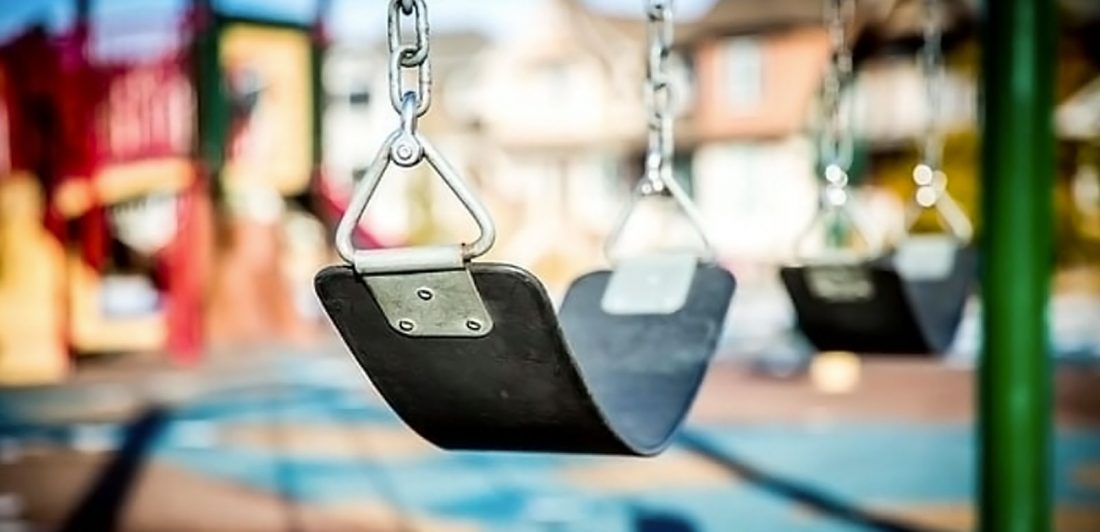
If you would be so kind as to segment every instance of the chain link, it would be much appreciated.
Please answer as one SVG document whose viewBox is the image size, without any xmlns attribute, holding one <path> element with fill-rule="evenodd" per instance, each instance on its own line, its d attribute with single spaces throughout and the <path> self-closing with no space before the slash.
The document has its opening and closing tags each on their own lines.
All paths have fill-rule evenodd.
<svg viewBox="0 0 1100 532">
<path fill-rule="evenodd" d="M 429 109 L 431 101 L 431 67 L 429 59 L 429 28 L 427 12 L 424 0 L 391 0 L 388 15 L 388 44 L 390 57 L 389 72 L 390 98 L 395 111 L 402 113 L 405 106 L 404 101 L 408 93 L 412 93 L 416 103 L 416 114 L 421 117 Z M 412 18 L 410 27 L 414 29 L 415 35 L 411 42 L 407 41 L 402 29 L 403 16 Z M 414 89 L 405 89 L 405 75 L 414 70 L 417 81 Z"/>
<path fill-rule="evenodd" d="M 668 182 L 673 178 L 672 162 L 674 150 L 674 115 L 669 62 L 674 35 L 674 22 L 672 0 L 648 0 L 647 13 L 648 50 L 647 54 L 646 103 L 649 114 L 648 127 L 648 149 L 645 163 L 646 193 L 659 193 L 664 191 Z"/>
</svg>

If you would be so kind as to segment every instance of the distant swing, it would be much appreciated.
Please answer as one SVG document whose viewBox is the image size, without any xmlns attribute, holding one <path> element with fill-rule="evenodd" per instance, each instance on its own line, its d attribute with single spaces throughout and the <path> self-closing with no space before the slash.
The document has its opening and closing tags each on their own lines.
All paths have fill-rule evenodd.
<svg viewBox="0 0 1100 532">
<path fill-rule="evenodd" d="M 943 140 L 932 118 L 922 149 L 922 161 L 913 171 L 917 191 L 906 213 L 906 236 L 888 253 L 878 255 L 881 245 L 853 205 L 848 190 L 848 172 L 853 153 L 851 136 L 840 124 L 840 89 L 851 74 L 851 59 L 845 36 L 845 20 L 854 8 L 848 0 L 835 0 L 830 23 L 837 50 L 825 87 L 826 131 L 822 145 L 827 165 L 820 209 L 814 223 L 825 224 L 825 231 L 847 229 L 870 248 L 864 256 L 849 253 L 841 246 L 817 257 L 802 257 L 801 263 L 781 268 L 782 279 L 794 304 L 799 328 L 819 351 L 839 350 L 877 354 L 907 354 L 944 353 L 952 343 L 977 272 L 977 255 L 971 244 L 973 229 L 965 214 L 947 192 L 947 175 L 939 169 Z M 926 27 L 923 67 L 930 112 L 938 110 L 944 75 L 940 47 L 938 16 L 929 12 L 930 22 Z M 921 214 L 930 210 L 936 214 L 946 231 L 917 235 L 910 232 Z"/>
</svg>

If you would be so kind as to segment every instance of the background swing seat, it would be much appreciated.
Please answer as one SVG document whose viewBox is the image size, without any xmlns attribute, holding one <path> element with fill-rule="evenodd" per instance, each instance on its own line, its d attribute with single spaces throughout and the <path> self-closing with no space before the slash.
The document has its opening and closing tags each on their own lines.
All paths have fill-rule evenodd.
<svg viewBox="0 0 1100 532">
<path fill-rule="evenodd" d="M 779 272 L 794 305 L 799 329 L 819 351 L 847 351 L 870 354 L 941 354 L 950 347 L 961 319 L 965 304 L 977 272 L 977 253 L 971 246 L 955 246 L 952 265 L 941 275 L 930 278 L 908 278 L 899 271 L 892 254 L 868 262 L 849 264 L 818 264 L 785 267 Z"/>
<path fill-rule="evenodd" d="M 513 265 L 469 262 L 467 269 L 492 321 L 492 328 L 481 337 L 410 336 L 391 326 L 366 279 L 377 275 L 361 275 L 348 266 L 332 266 L 320 271 L 315 280 L 318 295 L 344 341 L 385 400 L 415 432 L 442 448 L 457 450 L 487 450 L 639 455 L 655 455 L 665 448 L 689 409 L 718 341 L 736 282 L 730 273 L 718 266 L 698 264 L 684 305 L 670 314 L 609 315 L 600 303 L 612 275 L 608 270 L 582 276 L 570 287 L 563 302 L 560 325 L 545 289 L 533 275 Z"/>
</svg>

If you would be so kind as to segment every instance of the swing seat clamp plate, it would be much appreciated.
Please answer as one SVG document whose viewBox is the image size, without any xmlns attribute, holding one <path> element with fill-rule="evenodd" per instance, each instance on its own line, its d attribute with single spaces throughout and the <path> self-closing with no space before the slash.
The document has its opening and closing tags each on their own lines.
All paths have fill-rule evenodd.
<svg viewBox="0 0 1100 532">
<path fill-rule="evenodd" d="M 815 297 L 823 300 L 840 303 L 848 303 L 866 301 L 874 298 L 875 292 L 874 284 L 867 269 L 861 265 L 855 264 L 837 264 L 833 265 L 812 265 L 807 267 L 804 272 L 809 290 Z"/>
<path fill-rule="evenodd" d="M 668 315 L 679 311 L 686 304 L 698 262 L 696 255 L 686 253 L 680 254 L 662 254 L 644 255 L 620 261 L 613 270 L 605 292 L 601 300 L 601 307 L 604 312 L 614 315 Z"/>
<path fill-rule="evenodd" d="M 411 337 L 483 337 L 489 334 L 493 327 L 493 322 L 468 270 L 464 268 L 439 271 L 365 276 L 364 279 L 381 310 L 392 328 L 400 334 Z"/>
</svg>

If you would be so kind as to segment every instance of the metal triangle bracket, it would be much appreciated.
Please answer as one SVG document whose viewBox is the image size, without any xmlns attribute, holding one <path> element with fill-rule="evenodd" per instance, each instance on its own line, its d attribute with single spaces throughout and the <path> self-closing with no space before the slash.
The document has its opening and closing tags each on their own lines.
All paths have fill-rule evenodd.
<svg viewBox="0 0 1100 532">
<path fill-rule="evenodd" d="M 335 244 L 338 254 L 361 275 L 374 274 L 448 270 L 464 268 L 466 262 L 487 252 L 494 244 L 496 233 L 495 226 L 489 212 L 456 171 L 421 134 L 399 128 L 387 138 L 361 181 L 357 186 L 336 231 Z M 425 160 L 443 180 L 475 220 L 480 232 L 478 238 L 471 243 L 394 248 L 390 249 L 355 249 L 352 236 L 373 195 L 391 163 L 406 167 L 415 165 L 420 160 Z M 412 161 L 403 157 L 409 144 L 422 150 L 422 159 Z M 421 155 L 417 149 L 410 154 Z M 402 160 L 395 159 L 395 152 Z"/>
</svg>

